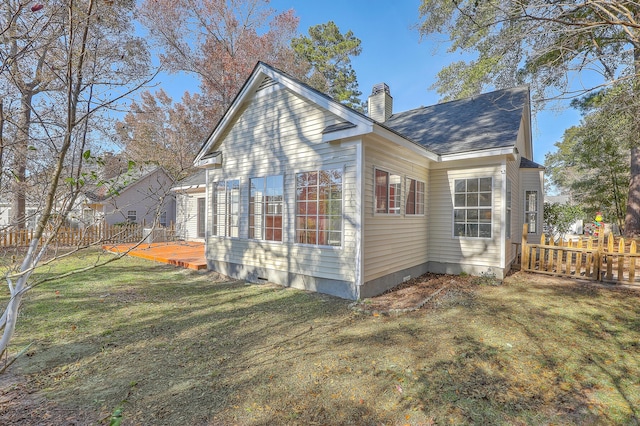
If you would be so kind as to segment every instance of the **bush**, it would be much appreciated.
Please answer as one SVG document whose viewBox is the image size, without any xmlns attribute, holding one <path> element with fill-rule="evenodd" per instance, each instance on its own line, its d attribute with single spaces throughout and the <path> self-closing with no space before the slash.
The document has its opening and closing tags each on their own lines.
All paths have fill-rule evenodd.
<svg viewBox="0 0 640 426">
<path fill-rule="evenodd" d="M 571 228 L 574 223 L 585 216 L 584 211 L 578 206 L 566 204 L 552 203 L 544 203 L 544 232 L 553 235 L 558 234 L 563 237 Z"/>
</svg>

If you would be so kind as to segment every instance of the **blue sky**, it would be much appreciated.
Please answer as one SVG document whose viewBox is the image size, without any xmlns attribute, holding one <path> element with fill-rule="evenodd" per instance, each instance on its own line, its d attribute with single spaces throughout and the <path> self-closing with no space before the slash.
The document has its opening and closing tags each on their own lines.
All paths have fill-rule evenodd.
<svg viewBox="0 0 640 426">
<path fill-rule="evenodd" d="M 435 82 L 436 75 L 443 66 L 464 58 L 459 54 L 446 53 L 446 40 L 425 39 L 421 41 L 417 29 L 419 0 L 399 0 L 393 1 L 367 0 L 271 0 L 271 6 L 278 11 L 294 9 L 300 20 L 298 31 L 306 35 L 308 27 L 333 20 L 343 32 L 351 29 L 362 42 L 362 53 L 351 62 L 356 72 L 363 101 L 369 95 L 374 84 L 384 82 L 389 85 L 394 102 L 394 113 L 437 103 L 440 95 L 428 88 Z M 539 113 L 533 119 L 534 161 L 542 164 L 546 153 L 554 150 L 554 143 L 560 140 L 565 129 L 579 123 L 579 114 L 574 110 L 568 108 L 558 111 L 546 110 Z M 188 85 L 178 76 L 162 76 L 159 83 L 175 100 L 179 100 L 185 90 L 197 91 L 197 85 Z"/>
</svg>

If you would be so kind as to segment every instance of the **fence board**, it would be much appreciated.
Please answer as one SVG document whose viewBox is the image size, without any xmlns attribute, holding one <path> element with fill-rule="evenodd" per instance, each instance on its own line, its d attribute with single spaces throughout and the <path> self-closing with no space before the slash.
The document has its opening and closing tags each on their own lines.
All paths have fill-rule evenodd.
<svg viewBox="0 0 640 426">
<path fill-rule="evenodd" d="M 141 241 L 145 238 L 145 228 L 145 224 L 136 224 L 114 225 L 100 224 L 82 229 L 80 228 L 60 228 L 52 239 L 52 243 L 61 246 L 95 245 L 106 243 L 135 243 Z M 21 229 L 8 230 L 0 231 L 0 247 L 19 247 L 28 246 L 33 238 L 33 230 Z M 167 227 L 156 227 L 153 235 L 154 241 L 172 241 L 175 237 L 175 226 L 173 223 Z M 43 236 L 43 241 L 51 235 L 52 230 L 48 230 Z"/>
<path fill-rule="evenodd" d="M 561 240 L 556 243 L 553 239 L 543 235 L 540 244 L 528 244 L 527 239 L 527 227 L 523 226 L 522 249 L 523 256 L 522 269 L 526 271 L 540 273 L 619 283 L 628 283 L 637 284 L 636 269 L 637 259 L 640 255 L 637 251 L 637 243 L 633 241 L 627 241 L 623 238 L 615 239 L 611 233 L 605 237 L 603 233 L 599 234 L 597 241 L 589 237 L 585 239 L 580 238 L 574 245 L 573 241 L 564 242 Z"/>
</svg>

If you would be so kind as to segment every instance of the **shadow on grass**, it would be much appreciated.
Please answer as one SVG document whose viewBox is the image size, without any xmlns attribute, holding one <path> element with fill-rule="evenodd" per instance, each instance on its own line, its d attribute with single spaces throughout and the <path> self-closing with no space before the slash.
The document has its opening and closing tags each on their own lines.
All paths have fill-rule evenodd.
<svg viewBox="0 0 640 426">
<path fill-rule="evenodd" d="M 68 407 L 94 407 L 97 420 L 122 404 L 126 420 L 132 423 L 177 424 L 426 424 L 430 422 L 463 424 L 564 423 L 632 423 L 637 420 L 638 390 L 632 379 L 639 376 L 637 319 L 640 313 L 638 297 L 627 299 L 622 294 L 547 286 L 519 285 L 478 288 L 474 297 L 455 293 L 438 306 L 400 317 L 367 317 L 354 314 L 347 307 L 348 302 L 333 297 L 282 288 L 213 280 L 213 275 L 183 271 L 138 261 L 110 268 L 109 280 L 95 272 L 37 290 L 25 306 L 22 327 L 31 332 L 21 340 L 37 339 L 37 346 L 18 365 L 53 398 Z"/>
</svg>

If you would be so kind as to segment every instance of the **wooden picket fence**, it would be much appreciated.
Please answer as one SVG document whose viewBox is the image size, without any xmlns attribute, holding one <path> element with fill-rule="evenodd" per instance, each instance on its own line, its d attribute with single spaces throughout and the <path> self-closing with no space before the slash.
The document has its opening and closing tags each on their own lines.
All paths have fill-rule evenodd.
<svg viewBox="0 0 640 426">
<path fill-rule="evenodd" d="M 150 237 L 144 233 L 149 232 L 146 224 L 130 224 L 108 225 L 105 223 L 99 225 L 91 226 L 84 228 L 60 228 L 52 241 L 52 243 L 61 246 L 69 246 L 99 244 L 110 243 L 118 244 L 123 243 L 136 243 L 147 237 L 157 242 L 162 241 L 173 241 L 175 238 L 175 225 L 173 223 L 166 227 L 155 227 Z M 19 247 L 28 246 L 33 239 L 33 230 L 21 229 L 17 230 L 4 230 L 0 231 L 0 247 Z"/>
<path fill-rule="evenodd" d="M 527 242 L 528 227 L 526 223 L 523 228 L 522 243 L 521 270 L 531 272 L 545 274 L 578 278 L 603 282 L 634 284 L 638 284 L 640 279 L 636 275 L 640 255 L 637 251 L 636 240 L 627 241 L 623 238 L 615 238 L 611 232 L 605 237 L 603 233 L 596 238 L 589 237 L 566 241 L 560 240 L 556 243 L 553 238 L 543 235 L 540 244 L 531 244 Z"/>
</svg>

